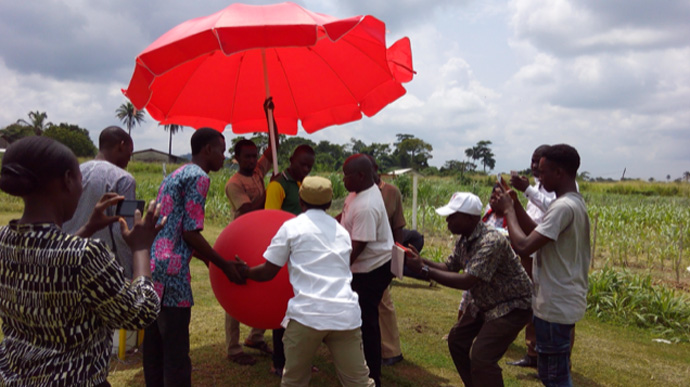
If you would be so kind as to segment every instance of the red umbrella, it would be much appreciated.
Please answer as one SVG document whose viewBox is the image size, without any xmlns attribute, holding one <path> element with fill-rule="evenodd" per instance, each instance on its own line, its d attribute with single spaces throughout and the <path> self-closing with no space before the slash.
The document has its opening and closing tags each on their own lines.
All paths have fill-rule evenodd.
<svg viewBox="0 0 690 387">
<path fill-rule="evenodd" d="M 297 120 L 309 134 L 330 125 L 341 124 L 361 119 L 362 113 L 370 117 L 406 93 L 401 83 L 411 81 L 413 74 L 409 39 L 405 37 L 386 49 L 384 23 L 372 16 L 358 16 L 342 19 L 308 11 L 293 3 L 261 6 L 234 4 L 214 14 L 184 22 L 161 36 L 137 57 L 134 73 L 127 89 L 123 91 L 137 109 L 146 109 L 153 118 L 163 124 L 176 124 L 194 127 L 211 127 L 221 131 L 230 123 L 234 133 L 266 131 L 266 117 L 262 108 L 264 99 L 271 95 L 276 106 L 275 117 L 280 133 L 293 135 L 297 133 Z"/>
</svg>

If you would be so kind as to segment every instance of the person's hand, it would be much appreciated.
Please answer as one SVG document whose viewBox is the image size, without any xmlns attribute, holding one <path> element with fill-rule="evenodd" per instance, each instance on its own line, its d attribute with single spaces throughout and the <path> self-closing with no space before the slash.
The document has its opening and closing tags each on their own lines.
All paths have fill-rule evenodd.
<svg viewBox="0 0 690 387">
<path fill-rule="evenodd" d="M 411 244 L 407 249 L 405 253 L 405 265 L 411 270 L 416 273 L 421 272 L 422 267 L 425 265 L 424 262 L 420 256 L 418 251 Z"/>
<path fill-rule="evenodd" d="M 525 191 L 529 186 L 529 181 L 527 177 L 515 175 L 510 177 L 510 185 L 514 188 L 522 192 L 526 192 Z"/>
<path fill-rule="evenodd" d="M 123 238 L 132 251 L 141 250 L 149 250 L 157 234 L 163 227 L 167 221 L 167 217 L 165 217 L 159 222 L 161 204 L 156 204 L 154 200 L 151 200 L 148 206 L 146 216 L 142 218 L 142 214 L 139 210 L 135 210 L 133 226 L 130 230 L 127 223 L 123 218 L 119 218 Z"/>
<path fill-rule="evenodd" d="M 263 107 L 266 112 L 269 110 L 273 111 L 274 109 L 274 104 L 272 98 L 273 97 L 268 97 L 264 102 Z"/>
<path fill-rule="evenodd" d="M 87 223 L 75 234 L 87 238 L 96 232 L 104 228 L 117 221 L 120 217 L 107 215 L 105 214 L 106 209 L 116 204 L 122 200 L 124 200 L 124 196 L 119 195 L 115 193 L 111 192 L 103 195 L 95 206 L 91 215 Z"/>
<path fill-rule="evenodd" d="M 234 264 L 236 265 L 236 268 L 241 277 L 246 280 L 248 278 L 249 274 L 249 266 L 241 259 L 240 259 L 238 255 L 236 255 Z"/>
<path fill-rule="evenodd" d="M 228 279 L 230 281 L 237 284 L 242 285 L 246 283 L 245 279 L 240 273 L 238 267 L 244 264 L 245 266 L 247 265 L 242 262 L 225 261 L 224 259 L 222 266 L 218 268 L 220 268 Z"/>
<path fill-rule="evenodd" d="M 497 212 L 505 214 L 508 209 L 512 209 L 514 204 L 513 199 L 511 195 L 516 195 L 513 190 L 507 190 L 509 191 L 504 191 L 500 194 L 498 198 L 492 205 L 492 209 Z"/>
</svg>

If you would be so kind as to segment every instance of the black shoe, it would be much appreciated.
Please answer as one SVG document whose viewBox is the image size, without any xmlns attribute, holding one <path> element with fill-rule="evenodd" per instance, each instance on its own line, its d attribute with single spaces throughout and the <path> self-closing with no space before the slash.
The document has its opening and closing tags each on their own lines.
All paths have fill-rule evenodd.
<svg viewBox="0 0 690 387">
<path fill-rule="evenodd" d="M 515 361 L 511 362 L 507 362 L 506 364 L 515 366 L 536 368 L 537 366 L 537 357 L 533 357 L 528 355 L 525 355 L 522 359 Z"/>
<path fill-rule="evenodd" d="M 403 356 L 402 354 L 400 355 L 389 358 L 383 358 L 382 361 L 382 365 L 389 366 L 391 366 L 403 360 Z"/>
</svg>

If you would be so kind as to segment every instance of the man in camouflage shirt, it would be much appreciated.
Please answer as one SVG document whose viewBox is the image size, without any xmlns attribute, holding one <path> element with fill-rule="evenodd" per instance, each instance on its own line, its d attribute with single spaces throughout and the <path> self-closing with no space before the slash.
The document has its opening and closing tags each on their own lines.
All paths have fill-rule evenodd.
<svg viewBox="0 0 690 387">
<path fill-rule="evenodd" d="M 480 200 L 475 194 L 456 192 L 447 205 L 436 210 L 439 215 L 446 216 L 449 231 L 460 236 L 453 251 L 444 264 L 422 259 L 412 247 L 407 256 L 407 266 L 412 270 L 443 285 L 470 292 L 470 302 L 465 313 L 451 329 L 448 338 L 448 346 L 457 370 L 466 386 L 503 386 L 502 373 L 498 362 L 532 315 L 531 310 L 532 284 L 508 240 L 497 230 L 481 222 L 482 205 Z"/>
</svg>

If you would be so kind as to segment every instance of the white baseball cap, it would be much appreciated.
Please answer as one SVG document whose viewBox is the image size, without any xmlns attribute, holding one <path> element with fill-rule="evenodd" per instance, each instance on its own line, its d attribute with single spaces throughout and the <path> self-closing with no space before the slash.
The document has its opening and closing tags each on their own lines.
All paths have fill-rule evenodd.
<svg viewBox="0 0 690 387">
<path fill-rule="evenodd" d="M 481 201 L 478 196 L 468 192 L 455 192 L 452 196 L 448 204 L 435 210 L 440 216 L 447 216 L 457 212 L 459 212 L 471 215 L 481 215 L 483 207 Z"/>
</svg>

